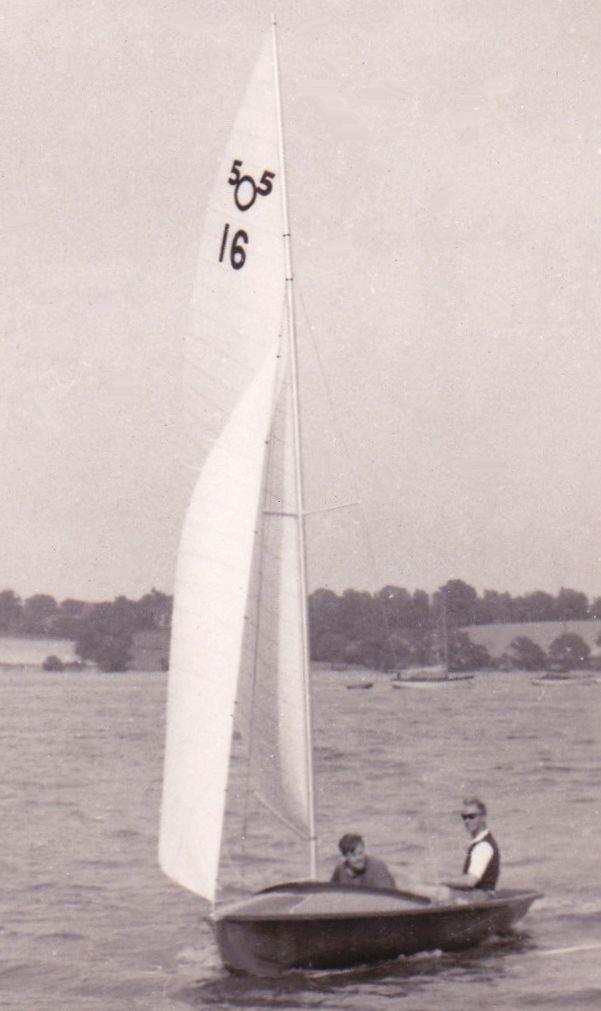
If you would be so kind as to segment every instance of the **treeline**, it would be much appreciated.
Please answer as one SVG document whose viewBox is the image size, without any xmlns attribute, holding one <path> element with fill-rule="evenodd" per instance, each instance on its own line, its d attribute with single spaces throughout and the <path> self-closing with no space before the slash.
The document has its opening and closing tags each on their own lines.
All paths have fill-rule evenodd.
<svg viewBox="0 0 601 1011">
<path fill-rule="evenodd" d="M 153 589 L 135 602 L 122 595 L 111 602 L 93 603 L 70 598 L 58 603 L 53 596 L 46 594 L 36 594 L 23 600 L 11 589 L 0 590 L 0 634 L 76 639 L 82 627 L 94 614 L 98 619 L 109 611 L 119 615 L 134 630 L 165 628 L 171 623 L 172 597 Z"/>
<path fill-rule="evenodd" d="M 582 592 L 562 587 L 556 596 L 539 590 L 517 597 L 487 589 L 480 597 L 474 588 L 461 580 L 453 578 L 432 595 L 418 589 L 413 592 L 390 584 L 373 594 L 349 589 L 340 594 L 320 588 L 309 596 L 310 651 L 312 660 L 346 664 L 357 663 L 376 669 L 392 670 L 447 661 L 452 670 L 464 670 L 507 665 L 541 669 L 546 665 L 569 663 L 582 666 L 587 663 L 590 651 L 580 637 L 546 654 L 539 645 L 519 636 L 504 657 L 491 657 L 483 647 L 472 642 L 464 629 L 470 625 L 601 619 L 601 596 L 591 600 Z M 154 589 L 136 601 L 120 596 L 109 602 L 92 603 L 69 598 L 59 603 L 49 594 L 36 594 L 23 600 L 12 590 L 0 590 L 0 635 L 65 638 L 75 642 L 75 651 L 82 661 L 90 660 L 106 670 L 124 670 L 130 661 L 134 635 L 138 632 L 170 628 L 173 598 Z"/>
<path fill-rule="evenodd" d="M 22 601 L 13 590 L 0 590 L 0 634 L 10 635 L 69 639 L 75 642 L 75 651 L 82 661 L 91 661 L 105 670 L 119 671 L 125 669 L 132 658 L 131 649 L 136 632 L 157 629 L 168 629 L 171 621 L 172 597 L 153 589 L 135 602 L 121 595 L 113 601 L 94 603 L 69 598 L 59 603 L 50 594 L 36 594 Z M 49 657 L 48 669 L 59 669 L 60 658 Z"/>
<path fill-rule="evenodd" d="M 573 653 L 583 657 L 580 666 L 589 657 L 590 650 L 579 636 L 577 645 L 571 644 L 566 658 L 562 644 L 550 657 L 534 642 L 531 650 L 523 642 L 500 657 L 491 657 L 485 648 L 472 642 L 464 629 L 471 625 L 518 623 L 538 621 L 569 621 L 601 618 L 601 597 L 590 601 L 583 592 L 562 588 L 555 597 L 541 590 L 515 597 L 487 589 L 480 597 L 474 588 L 459 579 L 449 581 L 431 596 L 419 589 L 411 593 L 406 589 L 389 585 L 374 593 L 347 590 L 340 595 L 325 589 L 316 590 L 309 598 L 309 621 L 312 659 L 334 663 L 362 664 L 375 669 L 394 670 L 446 661 L 452 670 L 465 670 L 501 666 L 523 666 L 526 660 L 530 669 L 541 669 L 547 665 L 569 663 Z"/>
<path fill-rule="evenodd" d="M 597 656 L 592 656 L 590 646 L 576 633 L 564 632 L 552 641 L 547 651 L 527 636 L 518 636 L 512 640 L 509 650 L 498 658 L 491 658 L 490 666 L 531 671 L 554 670 L 567 672 L 576 669 L 601 669 L 601 659 Z M 601 635 L 596 638 L 596 644 L 601 646 Z"/>
</svg>

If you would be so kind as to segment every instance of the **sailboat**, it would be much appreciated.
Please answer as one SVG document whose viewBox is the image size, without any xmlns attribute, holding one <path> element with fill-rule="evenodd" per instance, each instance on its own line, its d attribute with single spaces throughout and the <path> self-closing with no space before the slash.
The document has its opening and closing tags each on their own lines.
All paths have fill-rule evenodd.
<svg viewBox="0 0 601 1011">
<path fill-rule="evenodd" d="M 463 948 L 509 926 L 525 913 L 537 895 L 530 891 L 509 891 L 440 906 L 421 896 L 394 890 L 358 889 L 318 882 L 312 758 L 302 452 L 291 252 L 287 210 L 275 23 L 258 61 L 233 130 L 210 203 L 200 254 L 196 331 L 189 350 L 195 371 L 211 378 L 210 396 L 204 386 L 201 404 L 214 412 L 201 419 L 219 430 L 201 470 L 183 526 L 175 584 L 159 858 L 162 869 L 175 882 L 212 903 L 210 919 L 224 966 L 257 974 L 271 974 L 294 968 L 324 968 L 354 965 L 430 949 Z M 236 789 L 230 787 L 237 738 L 249 738 L 250 752 L 244 777 L 265 817 L 274 818 L 307 850 L 309 878 L 271 886 L 236 901 L 222 901 L 223 874 L 229 871 L 222 853 L 229 799 L 235 800 Z"/>
<path fill-rule="evenodd" d="M 451 673 L 449 666 L 449 656 L 446 591 L 446 587 L 441 590 L 440 599 L 441 604 L 440 615 L 440 628 L 438 633 L 440 661 L 438 664 L 419 668 L 410 668 L 397 674 L 392 680 L 392 687 L 397 689 L 402 688 L 408 688 L 427 689 L 452 686 L 458 683 L 472 682 L 476 675 L 468 673 Z"/>
<path fill-rule="evenodd" d="M 451 674 L 444 665 L 436 665 L 430 667 L 409 669 L 396 677 L 392 681 L 392 687 L 396 689 L 412 688 L 428 690 L 432 688 L 453 686 L 458 683 L 464 684 L 474 680 L 475 674 Z"/>
</svg>

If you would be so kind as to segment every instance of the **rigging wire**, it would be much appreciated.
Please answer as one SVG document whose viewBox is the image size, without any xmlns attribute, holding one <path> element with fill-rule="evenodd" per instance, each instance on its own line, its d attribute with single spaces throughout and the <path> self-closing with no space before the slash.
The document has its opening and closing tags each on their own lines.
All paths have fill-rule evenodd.
<svg viewBox="0 0 601 1011">
<path fill-rule="evenodd" d="M 373 541 L 370 535 L 366 514 L 359 492 L 359 484 L 356 468 L 353 463 L 348 444 L 334 401 L 323 361 L 314 334 L 300 284 L 296 282 L 296 289 L 323 387 L 329 411 L 335 430 L 336 436 L 342 447 L 348 473 L 350 478 L 351 496 L 356 500 L 348 505 L 358 509 L 359 528 L 371 573 L 373 585 L 377 585 L 378 568 Z M 389 617 L 384 600 L 376 594 L 373 595 L 380 610 L 386 642 L 392 656 L 394 668 L 399 666 L 399 656 L 392 633 Z"/>
</svg>

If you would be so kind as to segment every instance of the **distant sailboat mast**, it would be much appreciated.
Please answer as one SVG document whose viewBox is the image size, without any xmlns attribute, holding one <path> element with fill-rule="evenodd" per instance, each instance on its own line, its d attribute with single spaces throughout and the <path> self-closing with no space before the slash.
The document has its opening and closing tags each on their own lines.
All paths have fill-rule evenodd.
<svg viewBox="0 0 601 1011">
<path fill-rule="evenodd" d="M 305 750 L 307 766 L 310 878 L 317 878 L 317 847 L 312 752 L 309 637 L 307 607 L 307 569 L 302 457 L 301 452 L 301 428 L 298 359 L 294 291 L 294 282 L 286 180 L 286 167 L 276 18 L 274 13 L 271 19 L 279 149 L 281 173 L 282 214 L 284 226 L 285 272 L 292 403 L 295 474 L 298 565 L 299 565 L 301 606 L 304 692 L 306 746 Z"/>
<path fill-rule="evenodd" d="M 447 588 L 445 584 L 442 590 L 442 596 L 441 600 L 442 610 L 442 660 L 447 673 L 449 672 L 449 658 L 448 635 L 447 612 Z"/>
</svg>

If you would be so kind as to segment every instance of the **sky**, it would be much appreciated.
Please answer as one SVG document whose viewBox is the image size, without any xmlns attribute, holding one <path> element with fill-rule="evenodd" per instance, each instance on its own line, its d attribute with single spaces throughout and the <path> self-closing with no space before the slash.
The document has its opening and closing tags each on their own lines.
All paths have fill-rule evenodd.
<svg viewBox="0 0 601 1011">
<path fill-rule="evenodd" d="M 601 596 L 601 427 L 599 423 L 601 215 L 601 8 L 595 0 L 399 0 L 277 3 L 300 348 L 306 348 L 307 497 L 314 509 L 352 500 L 361 505 L 309 520 L 309 586 L 374 589 L 388 583 L 431 592 L 450 578 L 514 594 L 571 587 Z M 25 597 L 37 592 L 93 600 L 172 589 L 180 528 L 198 468 L 189 459 L 183 345 L 205 207 L 234 117 L 270 21 L 271 2 L 204 0 L 7 0 L 3 8 L 2 268 L 1 526 L 0 583 Z"/>
</svg>

